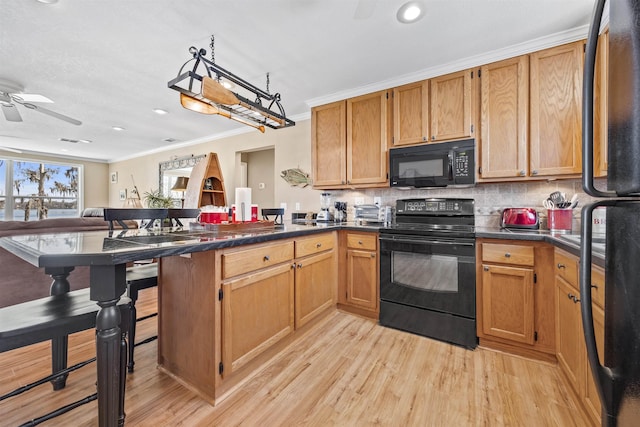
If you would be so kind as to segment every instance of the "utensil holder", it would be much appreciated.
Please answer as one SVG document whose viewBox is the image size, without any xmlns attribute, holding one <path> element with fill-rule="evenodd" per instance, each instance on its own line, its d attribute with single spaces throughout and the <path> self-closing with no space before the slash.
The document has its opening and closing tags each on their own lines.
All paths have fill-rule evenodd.
<svg viewBox="0 0 640 427">
<path fill-rule="evenodd" d="M 553 232 L 572 232 L 573 209 L 547 209 L 548 219 L 548 229 Z"/>
</svg>

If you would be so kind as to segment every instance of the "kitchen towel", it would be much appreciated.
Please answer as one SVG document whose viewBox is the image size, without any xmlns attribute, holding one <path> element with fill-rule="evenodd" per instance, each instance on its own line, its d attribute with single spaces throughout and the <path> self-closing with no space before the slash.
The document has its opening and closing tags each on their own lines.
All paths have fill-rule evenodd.
<svg viewBox="0 0 640 427">
<path fill-rule="evenodd" d="M 237 187 L 235 194 L 236 214 L 234 220 L 237 222 L 247 222 L 251 221 L 251 188 L 241 187 Z"/>
</svg>

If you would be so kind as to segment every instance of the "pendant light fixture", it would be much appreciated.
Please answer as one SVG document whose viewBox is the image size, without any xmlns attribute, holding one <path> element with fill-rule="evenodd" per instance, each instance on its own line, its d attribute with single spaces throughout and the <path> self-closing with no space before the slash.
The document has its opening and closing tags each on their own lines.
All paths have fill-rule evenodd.
<svg viewBox="0 0 640 427">
<path fill-rule="evenodd" d="M 212 36 L 210 45 L 211 49 L 211 60 L 205 58 L 206 50 L 190 47 L 189 51 L 192 56 L 180 69 L 176 78 L 168 82 L 169 88 L 180 92 L 180 103 L 185 108 L 203 114 L 220 115 L 252 127 L 264 132 L 266 127 L 277 129 L 294 126 L 295 122 L 287 118 L 283 107 L 280 102 L 280 93 L 273 94 L 269 93 L 269 74 L 267 73 L 266 91 L 251 84 L 216 64 L 214 53 L 214 36 Z M 223 83 L 230 83 L 233 88 L 240 88 L 244 90 L 243 94 L 228 89 Z M 190 62 L 194 62 L 191 70 L 183 71 Z"/>
</svg>

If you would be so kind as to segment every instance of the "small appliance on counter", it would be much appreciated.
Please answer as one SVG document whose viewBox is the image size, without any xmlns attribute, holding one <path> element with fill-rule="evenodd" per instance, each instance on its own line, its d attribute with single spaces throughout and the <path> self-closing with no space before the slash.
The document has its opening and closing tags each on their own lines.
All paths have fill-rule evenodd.
<svg viewBox="0 0 640 427">
<path fill-rule="evenodd" d="M 514 229 L 526 229 L 535 230 L 539 229 L 539 217 L 535 208 L 506 208 L 502 211 L 501 220 L 501 228 Z"/>
<path fill-rule="evenodd" d="M 383 222 L 380 219 L 380 209 L 381 209 L 378 205 L 370 204 L 363 205 L 355 205 L 355 219 L 357 222 L 374 223 Z"/>
<path fill-rule="evenodd" d="M 334 212 L 334 220 L 337 222 L 343 222 L 347 221 L 347 202 L 336 201 L 334 204 L 335 211 Z"/>
<path fill-rule="evenodd" d="M 331 202 L 331 198 L 330 193 L 322 193 L 320 199 L 320 205 L 321 209 L 319 213 L 318 213 L 316 217 L 316 221 L 321 222 L 328 222 L 334 220 L 332 212 L 329 210 L 333 208 Z"/>
</svg>

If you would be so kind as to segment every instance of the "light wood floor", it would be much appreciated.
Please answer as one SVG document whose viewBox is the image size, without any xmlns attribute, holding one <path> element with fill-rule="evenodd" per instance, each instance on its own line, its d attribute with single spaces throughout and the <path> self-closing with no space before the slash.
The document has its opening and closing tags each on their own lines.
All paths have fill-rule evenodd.
<svg viewBox="0 0 640 427">
<path fill-rule="evenodd" d="M 336 311 L 279 354 L 250 380 L 214 408 L 155 368 L 157 342 L 136 347 L 136 371 L 127 377 L 126 409 L 128 426 L 370 426 L 586 426 L 560 378 L 557 366 L 481 349 L 470 351 L 422 337 L 382 327 L 366 319 Z M 18 425 L 62 405 L 95 392 L 95 363 L 72 373 L 64 390 L 55 392 L 46 384 L 19 396 L 0 402 L 0 426 Z M 0 354 L 0 395 L 50 373 L 49 344 L 44 343 Z M 96 401 L 41 425 L 45 426 L 97 426 Z M 94 355 L 93 330 L 73 335 L 70 340 L 70 365 Z M 139 314 L 155 310 L 154 289 L 145 291 L 139 302 Z M 155 319 L 139 323 L 139 339 L 155 334 Z"/>
</svg>

